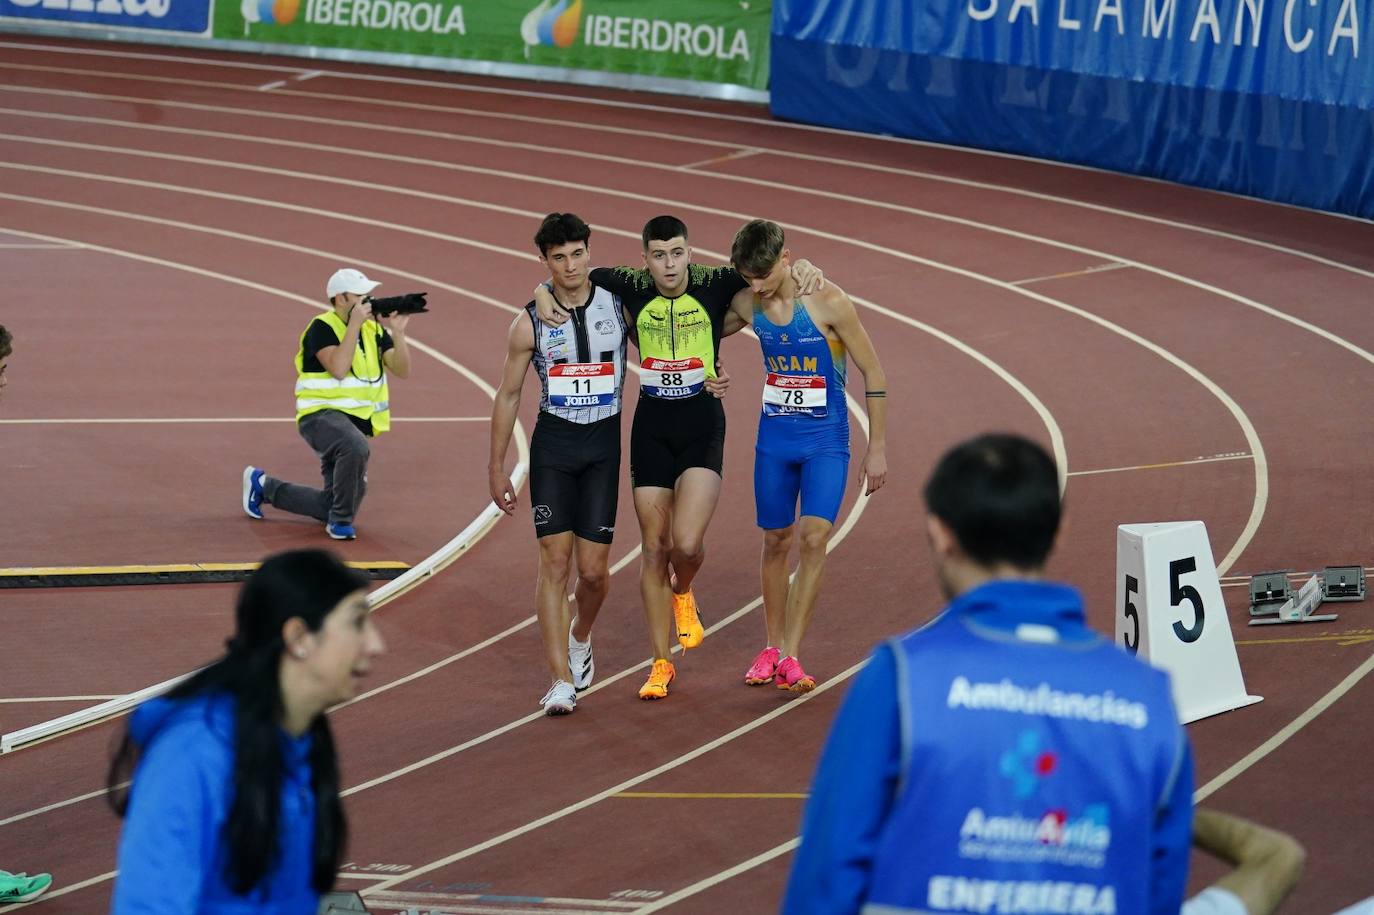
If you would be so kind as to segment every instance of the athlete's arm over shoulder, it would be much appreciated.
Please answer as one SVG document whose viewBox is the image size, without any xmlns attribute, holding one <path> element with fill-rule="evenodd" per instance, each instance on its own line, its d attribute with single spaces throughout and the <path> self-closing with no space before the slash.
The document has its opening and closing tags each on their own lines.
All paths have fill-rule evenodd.
<svg viewBox="0 0 1374 915">
<path fill-rule="evenodd" d="M 592 283 L 606 289 L 623 300 L 639 292 L 644 292 L 652 287 L 653 280 L 646 269 L 626 266 L 593 268 L 588 275 Z"/>
<path fill-rule="evenodd" d="M 753 309 L 755 297 L 751 288 L 745 287 L 734 294 L 730 302 L 729 309 L 725 316 L 722 335 L 727 337 L 732 335 L 752 324 Z"/>
<path fill-rule="evenodd" d="M 524 380 L 534 353 L 535 341 L 533 325 L 527 312 L 522 310 L 513 320 L 508 332 L 507 351 L 501 383 L 494 397 L 490 437 L 490 449 L 488 473 L 490 494 L 493 502 L 508 515 L 513 514 L 517 503 L 513 485 L 505 469 L 505 461 L 519 408 Z"/>
<path fill-rule="evenodd" d="M 833 329 L 864 378 L 865 404 L 869 421 L 868 448 L 861 468 L 861 482 L 865 484 L 866 495 L 875 492 L 885 484 L 887 471 L 885 451 L 887 387 L 885 373 L 869 335 L 863 325 L 852 300 L 839 286 L 831 282 L 818 292 L 806 298 L 806 304 L 819 324 Z"/>
</svg>

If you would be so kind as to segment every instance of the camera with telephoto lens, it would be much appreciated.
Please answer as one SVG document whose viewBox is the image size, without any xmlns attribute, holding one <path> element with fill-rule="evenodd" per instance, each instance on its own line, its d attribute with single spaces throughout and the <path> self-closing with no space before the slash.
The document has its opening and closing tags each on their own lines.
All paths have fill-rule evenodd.
<svg viewBox="0 0 1374 915">
<path fill-rule="evenodd" d="M 427 312 L 426 292 L 420 292 L 388 297 L 378 297 L 367 296 L 363 300 L 370 304 L 374 316 L 383 317 L 396 313 L 403 314 L 410 314 Z"/>
</svg>

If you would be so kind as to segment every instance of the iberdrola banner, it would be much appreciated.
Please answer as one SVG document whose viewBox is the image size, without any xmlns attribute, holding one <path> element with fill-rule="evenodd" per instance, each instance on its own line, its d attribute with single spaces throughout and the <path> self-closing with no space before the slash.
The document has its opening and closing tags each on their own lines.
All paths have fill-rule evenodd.
<svg viewBox="0 0 1374 915">
<path fill-rule="evenodd" d="M 214 38 L 351 50 L 624 74 L 740 86 L 761 91 L 767 87 L 771 0 L 475 0 L 216 0 Z"/>
</svg>

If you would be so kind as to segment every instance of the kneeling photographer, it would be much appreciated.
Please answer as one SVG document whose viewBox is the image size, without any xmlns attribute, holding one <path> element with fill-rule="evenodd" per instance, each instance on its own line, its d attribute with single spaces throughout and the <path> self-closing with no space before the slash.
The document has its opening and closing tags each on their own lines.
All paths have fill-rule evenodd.
<svg viewBox="0 0 1374 915">
<path fill-rule="evenodd" d="M 411 314 L 426 311 L 425 292 L 385 298 L 370 298 L 370 293 L 380 285 L 354 268 L 336 270 L 326 283 L 331 310 L 314 318 L 302 334 L 295 362 L 297 371 L 296 396 L 298 431 L 320 458 L 323 489 L 278 480 L 252 464 L 243 472 L 242 505 L 248 516 L 261 520 L 263 504 L 323 521 L 329 537 L 338 540 L 356 539 L 355 518 L 366 489 L 369 439 L 390 429 L 388 374 L 406 379 L 412 366 L 405 330 Z"/>
</svg>

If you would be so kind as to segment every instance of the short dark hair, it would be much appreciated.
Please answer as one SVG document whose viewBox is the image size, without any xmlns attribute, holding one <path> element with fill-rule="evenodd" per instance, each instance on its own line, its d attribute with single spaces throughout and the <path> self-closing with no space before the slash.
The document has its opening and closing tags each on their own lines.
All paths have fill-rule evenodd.
<svg viewBox="0 0 1374 915">
<path fill-rule="evenodd" d="M 544 218 L 533 239 L 541 254 L 546 256 L 550 248 L 572 242 L 589 243 L 591 229 L 581 218 L 571 213 L 551 213 Z"/>
<path fill-rule="evenodd" d="M 6 359 L 12 352 L 12 342 L 13 338 L 10 332 L 2 325 L 0 325 L 0 359 Z"/>
<path fill-rule="evenodd" d="M 646 251 L 650 241 L 667 241 L 680 236 L 686 241 L 688 237 L 688 231 L 686 226 L 679 218 L 669 215 L 662 215 L 653 218 L 645 224 L 642 234 L 643 247 Z"/>
<path fill-rule="evenodd" d="M 1053 459 L 1041 446 L 1023 437 L 1010 434 L 987 434 L 956 445 L 942 456 L 923 490 L 928 511 L 949 526 L 964 552 L 975 561 L 985 565 L 1008 563 L 1022 569 L 1042 568 L 1053 545 L 1061 515 L 1058 473 Z"/>
<path fill-rule="evenodd" d="M 781 226 L 768 220 L 757 219 L 745 224 L 736 234 L 732 244 L 731 261 L 736 270 L 746 276 L 761 277 L 767 275 L 780 259 L 785 243 L 785 235 Z"/>
</svg>

